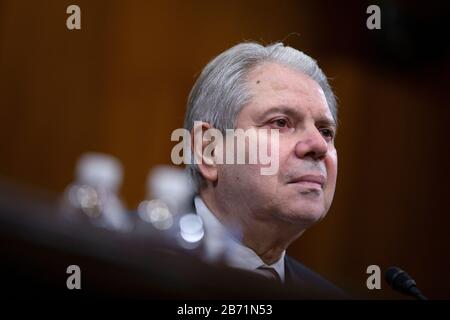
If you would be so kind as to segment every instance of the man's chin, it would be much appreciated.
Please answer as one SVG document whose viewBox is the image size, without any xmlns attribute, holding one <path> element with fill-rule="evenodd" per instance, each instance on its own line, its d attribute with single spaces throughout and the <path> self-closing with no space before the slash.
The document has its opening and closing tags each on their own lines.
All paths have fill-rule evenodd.
<svg viewBox="0 0 450 320">
<path fill-rule="evenodd" d="M 325 211 L 322 205 L 312 205 L 314 206 L 308 205 L 310 206 L 295 207 L 288 211 L 285 215 L 289 222 L 300 225 L 304 227 L 309 227 L 313 225 L 323 219 L 325 215 Z"/>
</svg>

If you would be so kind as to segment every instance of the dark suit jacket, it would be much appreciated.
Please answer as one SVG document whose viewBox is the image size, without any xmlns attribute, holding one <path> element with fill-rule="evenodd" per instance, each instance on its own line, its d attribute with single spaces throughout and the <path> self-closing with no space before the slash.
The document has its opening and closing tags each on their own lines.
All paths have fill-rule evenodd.
<svg viewBox="0 0 450 320">
<path fill-rule="evenodd" d="M 339 288 L 318 274 L 308 268 L 293 258 L 286 255 L 285 258 L 285 282 L 287 286 L 295 287 L 303 291 L 308 298 L 315 299 L 349 299 L 349 297 Z"/>
</svg>

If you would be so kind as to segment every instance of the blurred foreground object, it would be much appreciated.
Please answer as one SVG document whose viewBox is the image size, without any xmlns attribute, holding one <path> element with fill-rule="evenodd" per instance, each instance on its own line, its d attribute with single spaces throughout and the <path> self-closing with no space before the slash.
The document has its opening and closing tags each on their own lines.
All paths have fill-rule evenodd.
<svg viewBox="0 0 450 320">
<path fill-rule="evenodd" d="M 182 249 L 191 250 L 200 256 L 203 255 L 202 241 L 204 236 L 204 230 L 202 218 L 193 213 L 194 189 L 190 179 L 185 170 L 174 166 L 166 165 L 158 165 L 149 172 L 147 179 L 147 198 L 150 200 L 145 200 L 140 203 L 138 209 L 138 214 L 143 221 L 150 223 L 158 230 L 166 230 L 165 236 L 169 239 L 174 240 Z"/>
<path fill-rule="evenodd" d="M 28 189 L 0 180 L 0 254 L 2 258 L 0 270 L 3 277 L 2 290 L 9 297 L 140 297 L 160 299 L 167 298 L 246 299 L 326 298 L 314 292 L 302 292 L 301 288 L 285 287 L 266 281 L 262 281 L 260 276 L 244 271 L 240 271 L 217 265 L 208 265 L 169 242 L 156 231 L 144 235 L 134 232 L 124 233 L 94 226 L 87 220 L 70 222 L 62 217 L 66 215 L 59 203 L 59 196 L 36 190 Z M 66 270 L 69 265 L 78 265 L 81 270 L 81 290 L 69 290 L 66 286 L 67 275 Z"/>
<path fill-rule="evenodd" d="M 133 227 L 132 222 L 118 194 L 123 178 L 123 170 L 119 160 L 109 155 L 98 153 L 86 153 L 81 156 L 77 162 L 75 176 L 75 181 L 66 188 L 63 204 L 69 221 L 79 220 L 88 217 L 91 221 L 95 225 L 109 229 L 120 231 L 131 231 Z"/>
<path fill-rule="evenodd" d="M 175 215 L 193 212 L 193 205 L 194 189 L 191 183 L 190 179 L 185 170 L 177 167 L 165 165 L 160 165 L 153 168 L 150 172 L 147 179 L 147 193 L 149 198 L 154 199 L 158 199 L 166 203 L 171 213 L 175 214 Z"/>
</svg>

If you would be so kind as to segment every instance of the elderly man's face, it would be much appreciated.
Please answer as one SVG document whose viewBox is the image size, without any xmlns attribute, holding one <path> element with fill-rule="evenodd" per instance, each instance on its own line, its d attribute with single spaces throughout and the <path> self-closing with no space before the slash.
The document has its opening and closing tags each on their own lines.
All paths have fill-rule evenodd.
<svg viewBox="0 0 450 320">
<path fill-rule="evenodd" d="M 337 173 L 337 155 L 334 143 L 334 137 L 336 126 L 322 90 L 318 84 L 305 74 L 275 63 L 265 63 L 251 71 L 248 79 L 253 98 L 250 103 L 243 108 L 236 119 L 236 128 L 248 129 L 252 128 L 279 129 L 279 171 L 274 175 L 261 175 L 260 166 L 253 164 L 220 166 L 218 170 L 218 181 L 222 190 L 226 190 L 228 199 L 236 202 L 237 210 L 260 220 L 281 220 L 307 227 L 324 217 L 330 206 L 334 195 Z"/>
</svg>

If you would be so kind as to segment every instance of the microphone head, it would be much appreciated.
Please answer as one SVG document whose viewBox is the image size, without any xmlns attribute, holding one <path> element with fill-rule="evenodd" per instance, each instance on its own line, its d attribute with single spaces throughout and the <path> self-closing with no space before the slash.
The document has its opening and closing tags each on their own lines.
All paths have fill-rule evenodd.
<svg viewBox="0 0 450 320">
<path fill-rule="evenodd" d="M 391 267 L 387 269 L 385 275 L 385 279 L 388 284 L 395 290 L 400 292 L 404 294 L 411 295 L 413 294 L 413 289 L 416 288 L 416 283 L 406 272 L 401 269 L 397 267 Z"/>
</svg>

